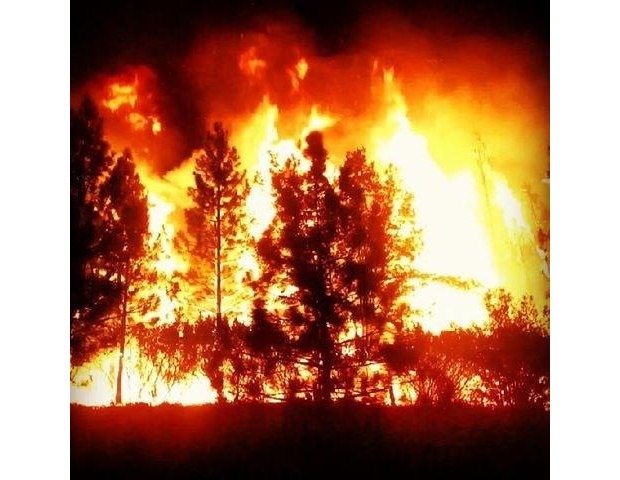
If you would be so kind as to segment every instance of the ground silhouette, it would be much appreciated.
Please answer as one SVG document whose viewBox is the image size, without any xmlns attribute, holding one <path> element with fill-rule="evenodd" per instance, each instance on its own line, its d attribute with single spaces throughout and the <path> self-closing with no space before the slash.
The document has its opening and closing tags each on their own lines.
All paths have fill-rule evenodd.
<svg viewBox="0 0 620 480">
<path fill-rule="evenodd" d="M 491 409 L 462 406 L 438 408 L 368 406 L 348 403 L 338 403 L 327 405 L 302 403 L 282 404 L 249 404 L 238 403 L 189 407 L 166 405 L 155 407 L 141 405 L 101 408 L 71 406 L 71 478 L 162 479 L 248 478 L 415 478 L 427 479 L 468 477 L 476 479 L 549 478 L 549 413 L 542 410 Z"/>
</svg>

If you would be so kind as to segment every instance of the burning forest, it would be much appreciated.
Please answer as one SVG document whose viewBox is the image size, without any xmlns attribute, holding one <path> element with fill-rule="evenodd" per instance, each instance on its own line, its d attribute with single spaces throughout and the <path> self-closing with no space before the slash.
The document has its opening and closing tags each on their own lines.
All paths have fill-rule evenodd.
<svg viewBox="0 0 620 480">
<path fill-rule="evenodd" d="M 448 36 L 383 11 L 359 19 L 345 42 L 324 43 L 308 25 L 293 15 L 258 16 L 246 24 L 216 24 L 197 28 L 181 48 L 170 48 L 160 59 L 133 54 L 76 76 L 71 89 L 71 402 L 88 406 L 310 401 L 400 406 L 460 404 L 483 408 L 515 406 L 549 408 L 549 202 L 548 51 L 528 35 L 505 36 L 458 31 Z"/>
</svg>

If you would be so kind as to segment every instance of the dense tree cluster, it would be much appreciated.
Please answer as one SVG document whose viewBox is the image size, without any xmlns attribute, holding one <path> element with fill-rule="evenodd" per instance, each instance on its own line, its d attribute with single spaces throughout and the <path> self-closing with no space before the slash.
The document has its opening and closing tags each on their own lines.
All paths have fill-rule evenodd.
<svg viewBox="0 0 620 480">
<path fill-rule="evenodd" d="M 201 372 L 208 377 L 220 401 L 306 398 L 324 402 L 340 399 L 356 399 L 366 402 L 417 402 L 421 404 L 474 403 L 495 406 L 549 405 L 549 350 L 548 311 L 538 313 L 530 296 L 516 299 L 503 290 L 489 292 L 485 298 L 489 320 L 484 327 L 446 331 L 436 336 L 422 330 L 408 301 L 416 274 L 412 264 L 421 246 L 410 195 L 399 188 L 398 172 L 375 165 L 362 149 L 347 153 L 334 174 L 328 172 L 328 153 L 318 132 L 308 134 L 303 157 L 272 165 L 272 183 L 276 215 L 258 241 L 250 237 L 245 207 L 250 187 L 237 152 L 222 124 L 214 124 L 196 158 L 194 185 L 188 190 L 193 205 L 185 211 L 187 229 L 176 241 L 189 260 L 189 269 L 173 281 L 171 296 L 184 289 L 188 292 L 173 324 L 140 321 L 157 306 L 157 299 L 142 293 L 142 287 L 157 279 L 151 262 L 157 244 L 147 243 L 148 215 L 146 196 L 129 151 L 115 155 L 103 139 L 102 123 L 92 103 L 87 100 L 71 115 L 71 365 L 81 365 L 100 349 L 119 349 L 116 402 L 121 404 L 123 353 L 129 338 L 136 343 L 154 379 L 164 378 L 170 385 L 187 374 Z M 259 275 L 251 275 L 240 267 L 240 254 L 252 252 L 259 266 Z M 249 291 L 252 298 L 238 298 Z"/>
<path fill-rule="evenodd" d="M 99 349 L 118 345 L 119 353 L 116 401 L 121 402 L 121 382 L 130 303 L 136 293 L 139 280 L 146 276 L 146 240 L 148 228 L 148 211 L 145 193 L 128 150 L 119 155 L 111 152 L 102 135 L 102 121 L 91 101 L 87 99 L 71 116 L 71 333 L 72 358 L 75 363 L 85 359 Z M 149 301 L 142 301 L 135 305 L 142 311 L 149 308 Z"/>
</svg>

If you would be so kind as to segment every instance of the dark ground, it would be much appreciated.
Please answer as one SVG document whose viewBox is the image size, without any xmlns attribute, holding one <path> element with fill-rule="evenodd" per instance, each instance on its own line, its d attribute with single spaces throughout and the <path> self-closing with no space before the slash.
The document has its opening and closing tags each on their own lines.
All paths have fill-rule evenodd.
<svg viewBox="0 0 620 480">
<path fill-rule="evenodd" d="M 304 404 L 294 405 L 236 404 L 232 405 L 188 407 L 166 405 L 157 407 L 137 406 L 99 408 L 71 406 L 71 477 L 75 479 L 109 478 L 114 479 L 293 478 L 363 478 L 434 479 L 438 478 L 509 479 L 530 479 L 549 478 L 549 412 L 504 410 L 496 411 L 467 407 L 425 409 L 413 407 L 373 407 L 358 405 L 332 405 L 328 407 Z"/>
</svg>

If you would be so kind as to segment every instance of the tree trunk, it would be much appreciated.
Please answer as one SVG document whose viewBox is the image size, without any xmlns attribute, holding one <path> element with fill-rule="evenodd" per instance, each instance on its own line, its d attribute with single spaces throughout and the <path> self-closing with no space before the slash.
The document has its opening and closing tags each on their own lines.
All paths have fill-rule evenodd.
<svg viewBox="0 0 620 480">
<path fill-rule="evenodd" d="M 389 391 L 390 403 L 392 406 L 396 406 L 395 393 L 394 394 L 393 380 L 393 376 L 390 372 L 388 379 L 389 377 Z"/>
<path fill-rule="evenodd" d="M 217 191 L 216 222 L 216 343 L 217 347 L 216 354 L 218 371 L 221 367 L 221 362 L 223 346 L 223 336 L 222 313 L 221 302 L 222 304 L 222 292 L 221 281 L 222 277 L 221 266 L 222 235 L 221 228 L 221 187 L 218 182 Z M 217 389 L 218 402 L 223 401 L 223 384 L 224 380 L 222 377 L 222 381 L 218 382 Z"/>
<path fill-rule="evenodd" d="M 117 374 L 116 391 L 116 398 L 115 403 L 119 405 L 122 403 L 122 377 L 124 358 L 126 335 L 127 313 L 127 286 L 122 286 L 121 313 L 121 322 L 119 336 L 119 358 Z M 127 278 L 125 278 L 125 285 L 127 285 Z"/>
<path fill-rule="evenodd" d="M 321 320 L 320 331 L 320 337 L 321 347 L 320 354 L 319 383 L 319 401 L 329 402 L 331 399 L 331 394 L 333 390 L 333 386 L 331 381 L 332 361 L 332 349 L 327 322 Z"/>
<path fill-rule="evenodd" d="M 217 238 L 216 255 L 216 329 L 219 336 L 221 332 L 222 322 L 221 302 L 222 300 L 221 285 L 221 247 L 222 249 L 221 240 L 221 212 L 219 206 L 218 207 L 216 217 L 216 234 Z"/>
</svg>

